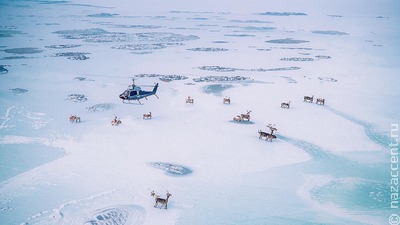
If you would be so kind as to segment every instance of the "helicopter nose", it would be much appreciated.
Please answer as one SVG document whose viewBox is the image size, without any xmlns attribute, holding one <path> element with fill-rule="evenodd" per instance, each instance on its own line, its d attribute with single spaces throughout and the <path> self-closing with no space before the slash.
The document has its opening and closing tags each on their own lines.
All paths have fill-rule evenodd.
<svg viewBox="0 0 400 225">
<path fill-rule="evenodd" d="M 122 94 L 121 94 L 118 96 L 122 99 L 126 99 L 126 96 Z"/>
</svg>

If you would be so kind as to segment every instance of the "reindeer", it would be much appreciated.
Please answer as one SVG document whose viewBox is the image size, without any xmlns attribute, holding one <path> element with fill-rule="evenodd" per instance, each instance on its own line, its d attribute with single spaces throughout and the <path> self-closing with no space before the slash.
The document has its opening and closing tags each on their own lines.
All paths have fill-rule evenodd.
<svg viewBox="0 0 400 225">
<path fill-rule="evenodd" d="M 277 138 L 275 135 L 271 134 L 270 133 L 267 137 L 267 138 L 271 143 L 272 141 L 272 140 Z"/>
<path fill-rule="evenodd" d="M 271 131 L 271 135 L 273 135 L 274 132 L 277 131 L 277 128 L 273 126 L 275 126 L 275 123 L 274 125 L 270 124 L 267 125 L 267 126 L 270 130 Z"/>
<path fill-rule="evenodd" d="M 194 99 L 192 99 L 189 95 L 188 98 L 186 100 L 186 104 L 193 104 L 194 103 Z"/>
<path fill-rule="evenodd" d="M 71 115 L 69 118 L 69 119 L 72 124 L 75 120 L 76 116 L 75 115 Z"/>
<path fill-rule="evenodd" d="M 166 199 L 161 198 L 157 195 L 156 195 L 154 191 L 155 190 L 151 191 L 151 196 L 154 197 L 155 201 L 155 203 L 154 207 L 156 207 L 159 205 L 157 204 L 164 205 L 164 208 L 167 209 L 167 206 L 170 195 L 171 196 L 173 195 L 169 193 L 167 189 Z"/>
<path fill-rule="evenodd" d="M 143 114 L 143 119 L 151 119 L 152 117 L 152 115 L 150 111 L 149 114 Z"/>
<path fill-rule="evenodd" d="M 242 121 L 242 117 L 238 115 L 234 117 L 233 120 L 236 121 L 241 122 Z"/>
<path fill-rule="evenodd" d="M 113 126 L 117 126 L 123 123 L 121 121 L 119 118 L 118 120 L 116 116 L 111 122 L 112 127 Z"/>
<path fill-rule="evenodd" d="M 302 101 L 307 102 L 308 102 L 312 103 L 313 101 L 313 97 L 315 96 L 310 97 L 308 96 L 304 96 L 304 100 Z"/>
<path fill-rule="evenodd" d="M 223 99 L 223 103 L 226 104 L 230 104 L 231 103 L 230 98 L 231 97 L 226 97 Z"/>
<path fill-rule="evenodd" d="M 268 136 L 271 134 L 261 131 L 262 130 L 258 130 L 259 136 L 260 134 L 259 139 L 262 139 L 264 137 L 267 142 L 268 138 Z"/>
<path fill-rule="evenodd" d="M 81 118 L 75 115 L 71 115 L 69 118 L 70 122 L 73 123 L 73 122 L 78 123 L 79 122 L 80 123 L 81 122 Z"/>
<path fill-rule="evenodd" d="M 323 105 L 325 104 L 325 99 L 323 98 L 319 98 L 316 100 L 316 104 Z"/>
<path fill-rule="evenodd" d="M 281 103 L 281 108 L 285 108 L 289 109 L 290 105 L 290 102 L 292 101 L 287 102 L 289 103 L 283 103 L 285 102 Z"/>
<path fill-rule="evenodd" d="M 241 114 L 241 116 L 242 120 L 247 119 L 248 122 L 250 119 L 250 115 L 251 111 L 247 110 L 247 114 Z"/>
</svg>

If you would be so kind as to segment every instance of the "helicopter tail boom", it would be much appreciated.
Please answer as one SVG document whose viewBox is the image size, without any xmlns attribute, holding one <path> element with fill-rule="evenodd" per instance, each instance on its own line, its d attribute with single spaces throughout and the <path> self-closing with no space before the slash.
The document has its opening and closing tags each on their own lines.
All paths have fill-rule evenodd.
<svg viewBox="0 0 400 225">
<path fill-rule="evenodd" d="M 159 84 L 157 82 L 153 89 L 152 93 L 155 94 L 156 94 L 158 87 Z"/>
</svg>

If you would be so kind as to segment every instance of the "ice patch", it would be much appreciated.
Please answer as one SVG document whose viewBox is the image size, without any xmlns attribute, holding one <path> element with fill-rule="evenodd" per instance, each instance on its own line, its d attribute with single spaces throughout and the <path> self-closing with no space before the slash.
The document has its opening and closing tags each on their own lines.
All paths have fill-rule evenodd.
<svg viewBox="0 0 400 225">
<path fill-rule="evenodd" d="M 120 45 L 111 47 L 114 49 L 123 50 L 139 51 L 146 50 L 153 50 L 162 49 L 173 46 L 180 46 L 184 44 L 180 43 L 158 43 L 156 44 L 138 44 Z"/>
<path fill-rule="evenodd" d="M 88 79 L 84 77 L 74 77 L 73 80 L 84 81 L 96 81 L 92 79 Z"/>
<path fill-rule="evenodd" d="M 287 38 L 283 39 L 277 39 L 265 41 L 265 42 L 279 44 L 297 44 L 306 43 L 310 41 L 303 40 L 299 40 L 291 38 Z"/>
<path fill-rule="evenodd" d="M 136 52 L 131 52 L 131 54 L 140 55 L 144 55 L 151 54 L 154 52 L 150 51 L 140 51 Z"/>
<path fill-rule="evenodd" d="M 70 2 L 68 1 L 61 0 L 57 1 L 43 0 L 42 0 L 38 2 L 40 3 L 38 4 L 65 4 Z"/>
<path fill-rule="evenodd" d="M 230 20 L 230 22 L 237 23 L 273 23 L 268 21 L 255 20 Z"/>
<path fill-rule="evenodd" d="M 336 17 L 337 18 L 344 17 L 341 15 L 326 15 L 330 17 Z"/>
<path fill-rule="evenodd" d="M 128 42 L 141 41 L 164 42 L 180 42 L 194 40 L 199 39 L 199 37 L 194 35 L 186 35 L 171 33 L 162 32 L 158 32 L 138 33 L 130 34 L 119 32 L 109 32 L 103 29 L 93 28 L 92 29 L 76 30 L 64 30 L 53 32 L 59 35 L 66 39 L 80 39 L 86 42 Z"/>
<path fill-rule="evenodd" d="M 390 210 L 390 189 L 388 185 L 381 183 L 366 180 L 356 179 L 343 179 L 337 180 L 335 179 L 323 185 L 317 186 L 312 189 L 310 194 L 313 199 L 318 201 L 322 204 L 335 204 L 348 210 L 364 211 L 365 210 Z"/>
<path fill-rule="evenodd" d="M 241 69 L 233 68 L 229 67 L 213 66 L 202 66 L 197 68 L 200 68 L 198 69 L 210 71 L 223 72 L 232 72 L 238 70 L 243 70 Z"/>
<path fill-rule="evenodd" d="M 27 89 L 19 88 L 15 88 L 11 89 L 8 89 L 14 94 L 20 94 L 28 92 L 28 90 Z"/>
<path fill-rule="evenodd" d="M 199 20 L 203 21 L 210 20 L 208 18 L 200 17 L 197 17 L 193 18 L 185 18 L 188 20 Z"/>
<path fill-rule="evenodd" d="M 23 34 L 22 32 L 15 30 L 0 30 L 0 38 L 8 37 L 12 37 L 17 34 Z"/>
<path fill-rule="evenodd" d="M 183 75 L 169 75 L 153 74 L 139 74 L 134 76 L 135 77 L 157 77 L 162 81 L 167 82 L 179 80 L 183 80 L 188 79 L 188 77 Z"/>
<path fill-rule="evenodd" d="M 331 82 L 337 82 L 338 80 L 334 78 L 328 77 L 318 77 L 319 80 Z"/>
<path fill-rule="evenodd" d="M 87 97 L 86 99 L 85 95 L 81 94 L 69 94 L 67 98 L 67 100 L 69 100 L 73 102 L 83 102 L 87 101 Z"/>
<path fill-rule="evenodd" d="M 97 210 L 91 213 L 91 215 L 88 220 L 83 225 L 137 225 L 144 224 L 146 216 L 146 211 L 143 207 L 136 205 L 118 205 L 120 206 L 115 206 Z"/>
<path fill-rule="evenodd" d="M 228 51 L 228 49 L 224 48 L 218 48 L 206 47 L 208 48 L 202 47 L 199 47 L 195 48 L 191 48 L 186 50 L 195 51 L 200 51 L 209 52 L 213 52 Z"/>
<path fill-rule="evenodd" d="M 4 69 L 5 65 L 0 65 L 0 75 L 7 74 L 8 72 L 8 71 L 5 67 Z"/>
<path fill-rule="evenodd" d="M 257 49 L 257 51 L 271 51 L 271 49 Z"/>
<path fill-rule="evenodd" d="M 99 13 L 97 14 L 93 14 L 87 15 L 88 17 L 103 18 L 109 18 L 114 17 L 120 14 L 110 13 Z"/>
<path fill-rule="evenodd" d="M 222 92 L 223 92 L 228 89 L 234 87 L 233 85 L 225 84 L 214 84 L 210 85 L 207 85 L 203 87 L 203 91 L 208 94 L 213 94 L 219 96 L 221 96 Z"/>
<path fill-rule="evenodd" d="M 225 72 L 244 71 L 261 72 L 280 71 L 294 70 L 298 70 L 301 68 L 299 67 L 294 67 L 296 66 L 288 67 L 273 68 L 267 69 L 263 68 L 251 69 L 245 69 L 228 67 L 214 66 L 202 66 L 197 68 L 204 70 L 218 72 Z"/>
<path fill-rule="evenodd" d="M 44 51 L 37 48 L 29 47 L 25 47 L 27 48 L 15 48 L 3 50 L 7 53 L 16 54 L 36 54 Z"/>
<path fill-rule="evenodd" d="M 380 196 L 376 199 L 381 199 L 381 196 L 384 190 L 381 188 L 385 188 L 383 184 L 372 183 L 368 182 L 364 183 L 372 186 L 359 186 L 357 180 L 350 178 L 340 180 L 327 176 L 307 176 L 303 185 L 298 188 L 297 193 L 300 197 L 311 205 L 315 209 L 324 211 L 331 214 L 357 222 L 365 224 L 382 224 L 379 218 L 389 205 L 389 204 L 377 209 L 379 214 L 371 215 L 371 211 L 367 209 L 368 213 L 365 217 L 359 210 L 359 206 L 355 206 L 353 200 L 369 201 L 372 207 L 375 209 L 374 205 L 381 206 L 383 205 L 380 200 L 376 200 L 374 196 Z M 358 211 L 354 212 L 352 208 L 353 213 L 349 213 L 349 211 L 344 209 L 342 205 L 334 204 L 337 203 L 345 203 L 342 201 L 348 201 L 349 206 L 357 207 Z M 322 195 L 326 194 L 326 197 L 334 202 L 325 201 Z M 342 191 L 349 191 L 352 193 L 342 193 Z M 341 188 L 345 188 L 345 190 L 339 189 Z M 376 190 L 378 194 L 375 194 Z M 342 195 L 347 195 L 346 197 Z"/>
<path fill-rule="evenodd" d="M 14 209 L 7 206 L 4 207 L 2 207 L 1 206 L 0 211 L 5 211 L 12 210 Z"/>
<path fill-rule="evenodd" d="M 282 71 L 297 70 L 302 69 L 299 67 L 291 66 L 293 67 L 282 67 L 278 68 L 264 69 L 262 68 L 249 70 L 252 71 L 262 72 L 275 71 Z"/>
<path fill-rule="evenodd" d="M 250 77 L 232 76 L 205 76 L 207 77 L 203 77 L 195 78 L 192 80 L 195 82 L 238 82 L 252 80 Z"/>
<path fill-rule="evenodd" d="M 245 34 L 226 34 L 223 36 L 234 37 L 255 37 L 255 35 Z"/>
<path fill-rule="evenodd" d="M 247 31 L 270 31 L 275 30 L 278 28 L 272 27 L 260 27 L 250 26 L 246 26 L 241 28 Z"/>
<path fill-rule="evenodd" d="M 34 112 L 28 111 L 24 111 L 20 108 L 18 108 L 15 106 L 10 106 L 6 111 L 5 115 L 2 117 L 0 117 L 3 121 L 0 126 L 0 129 L 11 128 L 17 126 L 14 124 L 18 123 L 22 123 L 24 125 L 29 124 L 34 129 L 39 129 L 44 127 L 53 119 L 47 118 L 47 113 Z M 12 118 L 14 122 L 13 126 L 8 124 L 11 120 Z"/>
<path fill-rule="evenodd" d="M 254 13 L 258 15 L 277 16 L 307 16 L 307 14 L 306 13 L 296 12 L 265 12 L 263 13 Z"/>
<path fill-rule="evenodd" d="M 317 31 L 311 31 L 311 32 L 316 34 L 331 35 L 349 35 L 348 33 L 344 32 L 337 31 L 327 30 L 323 31 L 319 30 L 315 30 Z"/>
<path fill-rule="evenodd" d="M 87 111 L 92 112 L 101 112 L 110 110 L 116 107 L 115 106 L 115 105 L 111 103 L 100 103 L 102 104 L 97 104 L 90 107 L 85 108 Z"/>
<path fill-rule="evenodd" d="M 63 44 L 61 45 L 52 45 L 44 46 L 47 48 L 60 49 L 73 48 L 83 46 L 79 44 Z"/>
<path fill-rule="evenodd" d="M 91 53 L 77 52 L 65 52 L 63 53 L 57 53 L 52 56 L 57 57 L 67 57 L 67 59 L 74 60 L 84 60 L 91 59 L 87 56 L 86 55 Z"/>
<path fill-rule="evenodd" d="M 313 48 L 308 48 L 294 47 L 282 47 L 278 48 L 281 49 L 296 50 L 305 50 L 310 51 L 308 50 L 313 50 Z"/>
<path fill-rule="evenodd" d="M 155 29 L 162 28 L 162 26 L 154 25 L 133 25 L 117 24 L 113 24 L 111 25 L 107 25 L 107 27 L 120 28 L 125 28 L 142 29 Z"/>
<path fill-rule="evenodd" d="M 179 165 L 162 162 L 152 162 L 147 165 L 150 165 L 152 167 L 166 171 L 167 176 L 168 175 L 181 176 L 186 175 L 192 173 L 192 170 L 186 167 Z"/>
<path fill-rule="evenodd" d="M 286 61 L 314 61 L 314 59 L 312 58 L 308 58 L 296 57 L 292 57 L 290 58 L 282 58 L 279 60 Z"/>
<path fill-rule="evenodd" d="M 32 58 L 34 57 L 19 56 L 6 56 L 8 57 L 3 57 L 2 60 L 7 60 L 22 59 L 27 59 Z M 1 75 L 1 71 L 0 73 Z"/>
<path fill-rule="evenodd" d="M 291 77 L 287 76 L 280 76 L 286 80 L 286 82 L 291 83 L 297 83 L 297 81 Z"/>
<path fill-rule="evenodd" d="M 332 56 L 320 55 L 316 55 L 315 58 L 322 59 L 330 59 L 331 57 Z"/>
</svg>

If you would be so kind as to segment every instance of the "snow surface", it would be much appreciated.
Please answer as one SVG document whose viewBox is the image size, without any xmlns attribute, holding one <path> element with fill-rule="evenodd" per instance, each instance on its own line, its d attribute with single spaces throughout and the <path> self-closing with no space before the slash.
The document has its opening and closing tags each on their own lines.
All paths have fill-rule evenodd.
<svg viewBox="0 0 400 225">
<path fill-rule="evenodd" d="M 243 3 L 239 1 L 69 1 L 7 1 L 0 3 L 0 168 L 0 224 L 311 224 L 386 224 L 390 215 L 397 211 L 390 209 L 390 125 L 399 123 L 400 75 L 399 56 L 399 2 L 394 0 L 376 1 L 254 1 Z M 155 83 L 160 83 L 157 95 L 139 102 L 123 103 L 118 97 L 131 83 L 132 78 L 146 91 Z M 164 199 L 168 190 L 171 194 L 167 210 L 155 208 L 151 190 Z M 278 130 L 272 142 L 259 139 L 258 130 L 269 132 L 267 124 L 273 124 Z M 303 96 L 326 99 L 325 106 L 303 102 Z M 233 117 L 251 110 L 250 122 L 234 122 Z M 111 126 L 110 122 L 116 116 L 122 120 L 122 126 Z M 70 115 L 81 116 L 81 123 L 70 123 Z M 290 101 L 290 109 L 281 108 L 280 103 Z M 143 114 L 150 112 L 153 119 L 142 120 Z M 231 104 L 222 104 L 225 96 L 231 97 Z M 194 99 L 194 104 L 184 103 L 188 96 Z"/>
</svg>

